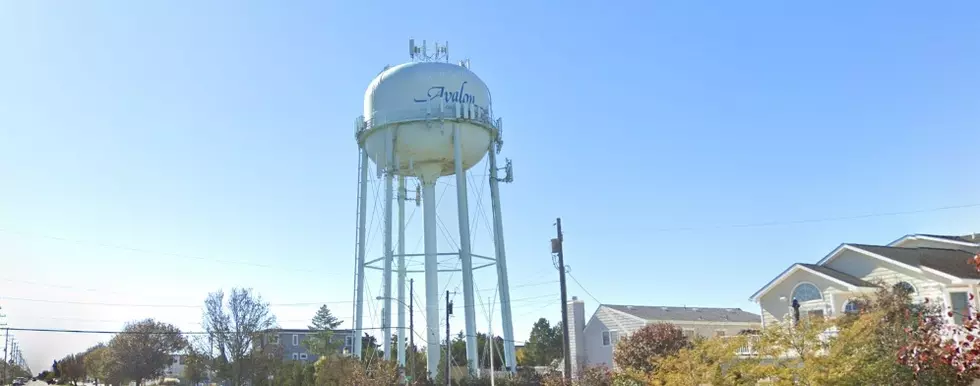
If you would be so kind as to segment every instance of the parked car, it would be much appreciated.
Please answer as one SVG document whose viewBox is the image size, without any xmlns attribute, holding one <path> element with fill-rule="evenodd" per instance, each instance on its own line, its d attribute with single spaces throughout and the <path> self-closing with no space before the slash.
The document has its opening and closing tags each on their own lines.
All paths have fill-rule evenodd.
<svg viewBox="0 0 980 386">
<path fill-rule="evenodd" d="M 13 381 L 12 386 L 22 386 L 26 385 L 27 382 L 26 379 L 22 378 L 15 378 Z"/>
</svg>

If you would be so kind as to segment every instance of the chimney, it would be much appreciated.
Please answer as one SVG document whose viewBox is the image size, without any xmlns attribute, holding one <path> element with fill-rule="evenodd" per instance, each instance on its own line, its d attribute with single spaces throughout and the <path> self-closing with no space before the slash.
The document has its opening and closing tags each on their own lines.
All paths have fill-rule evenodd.
<svg viewBox="0 0 980 386">
<path fill-rule="evenodd" d="M 584 334 L 584 329 L 586 324 L 584 306 L 584 302 L 578 299 L 577 296 L 573 296 L 566 306 L 567 307 L 568 317 L 571 322 L 569 326 L 569 344 L 570 356 L 572 360 L 571 368 L 573 377 L 577 377 L 578 373 L 583 370 L 586 363 L 586 340 Z"/>
</svg>

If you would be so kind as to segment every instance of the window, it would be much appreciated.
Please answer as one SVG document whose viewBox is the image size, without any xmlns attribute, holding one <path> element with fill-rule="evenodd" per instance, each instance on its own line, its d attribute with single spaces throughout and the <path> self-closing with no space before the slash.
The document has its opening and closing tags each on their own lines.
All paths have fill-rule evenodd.
<svg viewBox="0 0 980 386">
<path fill-rule="evenodd" d="M 297 353 L 293 353 L 291 356 L 292 360 L 298 360 L 299 358 L 299 354 Z"/>
<path fill-rule="evenodd" d="M 352 347 L 353 345 L 353 340 L 354 342 L 353 336 L 345 336 L 345 347 Z"/>
<path fill-rule="evenodd" d="M 860 310 L 859 305 L 856 301 L 852 300 L 848 300 L 844 305 L 843 308 L 843 312 L 846 314 L 855 314 L 859 312 Z"/>
<path fill-rule="evenodd" d="M 272 334 L 267 337 L 268 344 L 272 344 L 277 345 L 279 344 L 279 335 L 277 334 Z"/>
<path fill-rule="evenodd" d="M 308 354 L 306 353 L 302 353 L 298 355 L 301 360 L 307 360 L 308 358 Z"/>
<path fill-rule="evenodd" d="M 792 293 L 792 298 L 797 300 L 799 302 L 803 302 L 823 299 L 820 291 L 815 285 L 808 283 L 804 282 L 797 285 L 794 289 Z"/>
<path fill-rule="evenodd" d="M 915 293 L 916 291 L 914 287 L 910 283 L 903 281 L 897 283 L 893 286 L 893 290 L 897 291 L 901 291 L 906 294 L 910 295 Z"/>
<path fill-rule="evenodd" d="M 610 331 L 602 331 L 602 346 L 610 346 L 611 344 L 611 340 Z"/>
<path fill-rule="evenodd" d="M 694 329 L 683 329 L 683 336 L 689 339 L 691 339 L 695 337 L 696 335 L 696 333 Z"/>
<path fill-rule="evenodd" d="M 969 300 L 966 292 L 951 292 L 950 297 L 954 323 L 961 326 L 963 323 L 964 317 L 969 311 Z"/>
<path fill-rule="evenodd" d="M 714 336 L 717 337 L 725 337 L 726 335 L 726 331 L 724 330 L 716 330 Z"/>
<path fill-rule="evenodd" d="M 298 346 L 299 344 L 299 336 L 298 334 L 294 334 L 293 336 L 292 334 L 292 345 L 294 346 Z"/>
<path fill-rule="evenodd" d="M 610 331 L 610 333 L 611 341 L 612 345 L 616 345 L 618 343 L 619 337 L 618 331 Z"/>
</svg>

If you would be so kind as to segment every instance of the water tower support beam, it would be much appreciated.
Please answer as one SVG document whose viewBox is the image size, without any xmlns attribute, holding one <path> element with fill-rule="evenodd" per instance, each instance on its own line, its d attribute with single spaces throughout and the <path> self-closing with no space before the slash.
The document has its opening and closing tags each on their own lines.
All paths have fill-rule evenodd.
<svg viewBox="0 0 980 386">
<path fill-rule="evenodd" d="M 495 138 L 491 143 L 488 156 L 490 174 L 489 181 L 493 215 L 493 229 L 500 300 L 501 319 L 503 330 L 504 354 L 505 365 L 508 371 L 512 373 L 516 372 L 516 361 L 512 314 L 507 269 L 501 210 L 497 172 L 496 155 L 498 143 Z"/>
<path fill-rule="evenodd" d="M 378 339 L 384 349 L 383 356 L 385 361 L 391 360 L 391 351 L 390 347 L 391 333 L 392 277 L 393 251 L 393 207 L 394 203 L 393 190 L 393 179 L 395 170 L 394 163 L 394 136 L 390 127 L 386 133 L 386 140 L 384 170 L 385 186 L 384 221 L 384 257 L 383 284 L 384 291 L 382 321 L 382 338 Z"/>
<path fill-rule="evenodd" d="M 363 321 L 364 288 L 365 272 L 365 258 L 367 199 L 368 174 L 369 162 L 367 152 L 362 148 L 360 151 L 360 159 L 358 204 L 356 264 L 355 316 L 353 355 L 360 358 L 362 351 Z"/>
<path fill-rule="evenodd" d="M 438 269 L 438 262 L 436 202 L 435 184 L 441 169 L 439 165 L 415 165 L 423 186 L 422 190 L 425 264 L 426 324 L 426 338 L 427 368 L 430 378 L 436 379 L 440 361 L 440 349 L 434 349 L 440 347 L 440 335 L 439 331 L 440 323 Z"/>
<path fill-rule="evenodd" d="M 397 317 L 397 359 L 400 366 L 404 368 L 406 362 L 405 321 L 406 314 L 405 309 L 407 302 L 405 298 L 406 265 L 405 258 L 405 203 L 407 192 L 405 188 L 405 176 L 398 175 L 398 274 L 397 278 L 398 292 L 397 302 L 396 306 L 398 310 Z M 399 165 L 397 159 L 395 165 Z"/>
<path fill-rule="evenodd" d="M 462 143 L 459 126 L 454 123 L 453 128 L 455 170 L 458 208 L 459 244 L 459 254 L 462 264 L 462 280 L 464 296 L 464 312 L 467 366 L 469 374 L 473 376 L 478 376 L 478 356 L 476 322 L 475 314 L 476 308 L 474 297 L 473 272 L 470 240 L 467 194 L 467 178 L 462 162 Z"/>
</svg>

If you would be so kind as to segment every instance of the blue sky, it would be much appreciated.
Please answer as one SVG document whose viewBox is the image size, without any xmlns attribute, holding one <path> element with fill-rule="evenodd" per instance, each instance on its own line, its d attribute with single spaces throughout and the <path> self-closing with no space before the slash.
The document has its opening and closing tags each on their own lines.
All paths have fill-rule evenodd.
<svg viewBox="0 0 980 386">
<path fill-rule="evenodd" d="M 467 58 L 495 95 L 494 111 L 506 121 L 504 156 L 514 160 L 516 181 L 503 187 L 503 211 L 513 295 L 517 340 L 524 340 L 535 318 L 559 319 L 558 290 L 549 247 L 555 216 L 564 218 L 567 262 L 582 288 L 572 281 L 569 292 L 584 299 L 589 313 L 598 303 L 740 307 L 756 311 L 746 298 L 794 261 L 814 262 L 842 242 L 885 243 L 910 232 L 963 233 L 980 230 L 975 138 L 980 120 L 980 29 L 977 4 L 880 1 L 823 3 L 747 2 L 560 3 L 534 2 L 210 2 L 41 1 L 0 3 L 0 252 L 0 304 L 13 327 L 119 329 L 126 320 L 152 316 L 194 331 L 206 292 L 233 286 L 251 286 L 270 302 L 284 327 L 303 327 L 317 306 L 296 304 L 329 302 L 337 315 L 349 320 L 351 308 L 357 151 L 351 131 L 368 83 L 384 66 L 407 61 L 407 38 L 449 41 L 453 59 Z M 105 337 L 17 332 L 34 369 Z M 190 307 L 134 307 L 25 301 L 10 298 L 120 304 L 185 305 Z M 798 224 L 794 221 L 921 210 L 917 213 Z M 475 250 L 490 255 L 488 230 L 476 225 Z M 482 298 L 492 294 L 493 274 L 477 275 Z M 474 168 L 474 196 L 487 169 Z M 442 276 L 452 290 L 460 278 Z M 447 227 L 455 236 L 455 220 L 448 216 Z"/>
</svg>

